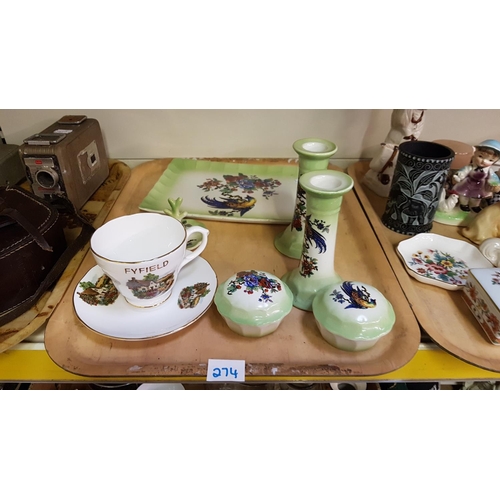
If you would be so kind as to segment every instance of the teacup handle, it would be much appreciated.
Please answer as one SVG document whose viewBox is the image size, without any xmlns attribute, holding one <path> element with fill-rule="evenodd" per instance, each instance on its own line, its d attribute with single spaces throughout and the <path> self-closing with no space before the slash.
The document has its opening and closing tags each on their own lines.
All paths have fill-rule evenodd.
<svg viewBox="0 0 500 500">
<path fill-rule="evenodd" d="M 202 235 L 202 240 L 198 247 L 194 250 L 186 250 L 186 254 L 179 268 L 179 270 L 194 259 L 200 255 L 207 246 L 208 241 L 209 229 L 199 226 L 191 226 L 186 228 L 186 243 L 190 238 L 192 234 L 199 233 Z"/>
</svg>

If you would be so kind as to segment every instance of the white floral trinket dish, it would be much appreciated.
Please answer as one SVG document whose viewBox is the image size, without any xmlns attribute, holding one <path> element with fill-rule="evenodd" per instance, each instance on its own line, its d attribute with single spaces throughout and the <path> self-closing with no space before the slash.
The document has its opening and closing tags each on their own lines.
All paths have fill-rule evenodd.
<svg viewBox="0 0 500 500">
<path fill-rule="evenodd" d="M 238 271 L 223 283 L 218 286 L 214 299 L 218 311 L 224 319 L 229 328 L 234 332 L 247 337 L 262 337 L 274 332 L 278 328 L 285 316 L 289 314 L 293 306 L 293 294 L 287 285 L 275 276 L 267 272 L 255 270 Z"/>
<path fill-rule="evenodd" d="M 487 337 L 488 341 L 495 345 L 500 345 L 500 268 L 497 267 L 489 269 L 470 269 L 466 285 L 463 290 L 463 298 L 469 308 L 479 323 Z"/>
<path fill-rule="evenodd" d="M 403 263 L 408 274 L 420 282 L 436 286 L 451 291 L 462 290 L 466 284 L 469 268 L 490 268 L 494 266 L 483 255 L 480 250 L 468 242 L 431 233 L 422 233 L 402 241 L 397 245 L 397 253 Z"/>
<path fill-rule="evenodd" d="M 369 285 L 355 281 L 346 281 L 330 285 L 320 290 L 313 300 L 313 312 L 316 323 L 323 338 L 330 344 L 339 349 L 347 351 L 362 351 L 372 348 L 381 338 L 390 333 L 395 322 L 395 313 L 391 304 L 380 291 Z"/>
</svg>

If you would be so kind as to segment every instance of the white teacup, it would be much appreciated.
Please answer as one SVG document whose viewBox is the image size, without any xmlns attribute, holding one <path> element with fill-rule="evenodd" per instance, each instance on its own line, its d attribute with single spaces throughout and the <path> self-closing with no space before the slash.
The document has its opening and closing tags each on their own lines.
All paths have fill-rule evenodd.
<svg viewBox="0 0 500 500">
<path fill-rule="evenodd" d="M 119 292 L 130 304 L 140 307 L 148 307 L 157 306 L 169 298 L 180 271 L 183 267 L 202 253 L 208 242 L 208 229 L 198 226 L 187 227 L 171 216 L 153 213 L 139 213 L 131 215 L 119 217 L 104 224 L 93 233 L 90 243 L 91 251 L 96 262 L 111 279 Z M 187 250 L 186 244 L 194 233 L 200 233 L 202 237 L 200 245 L 193 251 Z"/>
</svg>

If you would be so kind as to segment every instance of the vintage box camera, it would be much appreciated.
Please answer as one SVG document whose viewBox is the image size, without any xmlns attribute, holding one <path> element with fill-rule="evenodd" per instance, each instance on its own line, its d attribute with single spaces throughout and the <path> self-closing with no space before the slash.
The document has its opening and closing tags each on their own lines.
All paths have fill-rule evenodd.
<svg viewBox="0 0 500 500">
<path fill-rule="evenodd" d="M 81 115 L 67 115 L 62 118 L 41 132 L 25 139 L 20 147 L 19 152 L 34 194 L 49 201 L 56 201 L 60 197 L 66 197 L 76 209 L 80 209 L 105 180 L 109 174 L 108 160 L 100 127 L 97 120 Z"/>
</svg>

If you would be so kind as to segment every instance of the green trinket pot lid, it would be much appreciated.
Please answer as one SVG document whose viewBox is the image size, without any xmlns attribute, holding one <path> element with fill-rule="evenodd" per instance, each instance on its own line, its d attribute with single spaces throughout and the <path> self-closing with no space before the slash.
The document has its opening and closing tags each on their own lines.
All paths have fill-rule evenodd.
<svg viewBox="0 0 500 500">
<path fill-rule="evenodd" d="M 223 283 L 218 286 L 214 300 L 219 313 L 236 323 L 255 326 L 260 326 L 283 319 L 291 310 L 293 306 L 293 294 L 287 285 L 274 275 L 263 271 L 255 270 L 249 270 L 236 273 Z"/>
<path fill-rule="evenodd" d="M 318 292 L 313 301 L 312 308 L 315 319 L 327 330 L 346 339 L 354 341 L 367 341 L 374 340 L 390 332 L 395 322 L 395 313 L 391 304 L 380 291 L 369 285 L 355 281 L 345 281 L 324 288 Z"/>
</svg>

